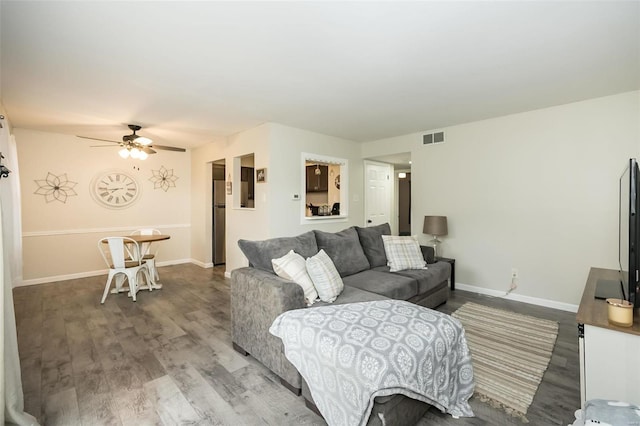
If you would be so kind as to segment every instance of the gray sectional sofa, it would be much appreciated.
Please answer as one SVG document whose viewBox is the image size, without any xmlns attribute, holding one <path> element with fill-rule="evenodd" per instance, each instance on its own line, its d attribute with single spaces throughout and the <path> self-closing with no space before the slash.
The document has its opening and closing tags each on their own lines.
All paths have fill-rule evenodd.
<svg viewBox="0 0 640 426">
<path fill-rule="evenodd" d="M 302 392 L 310 408 L 314 408 L 313 401 L 303 380 L 296 369 L 285 357 L 281 340 L 268 332 L 269 328 L 277 316 L 288 310 L 305 308 L 310 309 L 327 304 L 320 301 L 307 308 L 302 288 L 298 284 L 275 275 L 271 260 L 282 257 L 291 250 L 306 258 L 313 256 L 323 249 L 332 260 L 344 283 L 344 290 L 333 303 L 339 304 L 389 299 L 405 300 L 432 309 L 448 300 L 449 290 L 448 282 L 451 272 L 450 263 L 434 261 L 432 248 L 421 246 L 427 269 L 390 272 L 381 235 L 390 235 L 390 228 L 388 224 L 368 228 L 352 227 L 336 233 L 315 230 L 293 237 L 276 238 L 262 241 L 239 240 L 238 244 L 249 261 L 249 266 L 231 271 L 231 332 L 234 349 L 246 355 L 250 354 L 280 377 L 283 384 L 296 394 Z M 406 414 L 412 412 L 419 418 L 429 407 L 425 404 L 400 395 L 395 395 L 376 402 L 369 424 L 374 424 L 380 416 L 390 419 L 402 413 L 403 420 L 407 418 Z"/>
</svg>

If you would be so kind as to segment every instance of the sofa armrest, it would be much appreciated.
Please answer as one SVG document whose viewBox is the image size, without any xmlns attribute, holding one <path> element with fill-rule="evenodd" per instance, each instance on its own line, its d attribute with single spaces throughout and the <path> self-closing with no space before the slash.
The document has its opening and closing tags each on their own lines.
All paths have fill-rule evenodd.
<svg viewBox="0 0 640 426">
<path fill-rule="evenodd" d="M 436 262 L 435 257 L 434 251 L 433 247 L 429 246 L 425 246 L 421 245 L 420 247 L 424 258 L 427 264 L 432 264 Z"/>
<path fill-rule="evenodd" d="M 294 387 L 300 388 L 300 380 L 299 373 L 284 357 L 282 341 L 269 333 L 269 328 L 277 316 L 286 311 L 306 307 L 303 288 L 296 283 L 283 279 L 272 273 L 249 267 L 233 270 L 231 274 L 231 335 L 233 343 L 239 346 Z"/>
</svg>

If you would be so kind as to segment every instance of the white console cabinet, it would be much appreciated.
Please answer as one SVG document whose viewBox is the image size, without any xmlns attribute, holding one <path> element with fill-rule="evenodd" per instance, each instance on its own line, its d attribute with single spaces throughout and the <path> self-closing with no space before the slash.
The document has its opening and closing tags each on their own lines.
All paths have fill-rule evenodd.
<svg viewBox="0 0 640 426">
<path fill-rule="evenodd" d="M 640 406 L 640 313 L 637 309 L 634 313 L 634 322 L 632 327 L 620 327 L 609 324 L 607 316 L 607 303 L 594 297 L 596 285 L 599 279 L 612 280 L 618 279 L 619 271 L 597 268 L 591 268 L 577 315 L 579 337 L 581 401 L 583 406 L 585 401 L 592 399 L 622 400 Z"/>
</svg>

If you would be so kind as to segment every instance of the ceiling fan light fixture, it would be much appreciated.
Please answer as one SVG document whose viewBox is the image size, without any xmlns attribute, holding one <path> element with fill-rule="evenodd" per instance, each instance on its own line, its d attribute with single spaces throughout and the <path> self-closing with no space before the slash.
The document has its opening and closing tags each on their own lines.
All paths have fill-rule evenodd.
<svg viewBox="0 0 640 426">
<path fill-rule="evenodd" d="M 77 137 L 85 139 L 97 140 L 117 144 L 120 146 L 119 155 L 124 159 L 131 158 L 144 160 L 151 154 L 156 154 L 156 149 L 180 152 L 186 152 L 186 149 L 177 147 L 161 145 L 153 146 L 153 140 L 143 136 L 139 136 L 135 133 L 140 130 L 142 126 L 130 124 L 128 126 L 132 133 L 132 134 L 123 135 L 121 143 L 113 140 L 90 137 L 77 135 Z M 96 145 L 99 146 L 110 146 L 108 145 Z"/>
<path fill-rule="evenodd" d="M 146 146 L 146 145 L 150 145 L 153 141 L 150 139 L 145 137 L 139 136 L 134 139 L 135 143 L 137 143 Z"/>
</svg>

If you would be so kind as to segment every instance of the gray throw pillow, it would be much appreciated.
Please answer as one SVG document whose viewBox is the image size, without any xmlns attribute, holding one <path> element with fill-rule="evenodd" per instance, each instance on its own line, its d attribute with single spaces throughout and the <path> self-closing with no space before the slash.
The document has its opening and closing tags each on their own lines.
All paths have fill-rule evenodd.
<svg viewBox="0 0 640 426">
<path fill-rule="evenodd" d="M 318 248 L 313 230 L 294 237 L 284 237 L 276 238 L 260 241 L 252 241 L 240 239 L 238 242 L 240 248 L 249 261 L 249 265 L 268 272 L 275 273 L 271 261 L 282 257 L 292 250 L 306 259 L 318 253 Z"/>
<path fill-rule="evenodd" d="M 355 226 L 364 253 L 368 260 L 371 268 L 387 265 L 387 259 L 383 242 L 381 235 L 391 235 L 390 225 L 387 223 L 379 225 L 365 228 Z"/>
<path fill-rule="evenodd" d="M 352 227 L 339 232 L 332 233 L 315 230 L 315 232 L 318 250 L 324 249 L 326 253 L 333 262 L 341 277 L 348 276 L 370 268 L 367 258 L 364 253 L 355 229 Z"/>
</svg>

